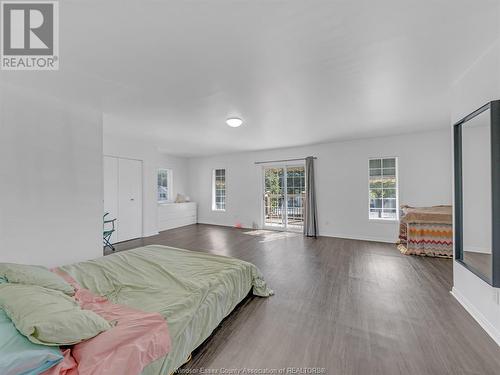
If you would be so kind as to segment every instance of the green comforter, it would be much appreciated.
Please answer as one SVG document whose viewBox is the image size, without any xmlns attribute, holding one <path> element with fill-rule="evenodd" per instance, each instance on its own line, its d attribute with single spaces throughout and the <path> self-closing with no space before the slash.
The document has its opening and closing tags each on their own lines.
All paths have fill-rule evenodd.
<svg viewBox="0 0 500 375">
<path fill-rule="evenodd" d="M 264 297 L 272 295 L 258 269 L 251 263 L 232 258 L 161 246 L 148 246 L 88 261 L 61 267 L 78 281 L 80 285 L 99 295 L 106 296 L 110 301 L 150 312 L 158 312 L 167 320 L 172 342 L 172 351 L 164 358 L 153 362 L 143 371 L 143 375 L 162 374 L 168 375 L 182 365 L 191 352 L 205 340 L 219 324 L 252 289 L 254 295 Z"/>
</svg>

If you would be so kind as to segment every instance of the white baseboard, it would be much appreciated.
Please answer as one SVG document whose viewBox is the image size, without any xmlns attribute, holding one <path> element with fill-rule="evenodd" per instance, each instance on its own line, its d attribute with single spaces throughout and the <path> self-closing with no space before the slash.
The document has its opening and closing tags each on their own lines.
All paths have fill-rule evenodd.
<svg viewBox="0 0 500 375">
<path fill-rule="evenodd" d="M 500 331 L 493 326 L 480 311 L 477 310 L 457 289 L 453 287 L 450 293 L 478 323 L 495 342 L 500 346 Z"/>
<path fill-rule="evenodd" d="M 491 254 L 491 249 L 483 248 L 472 248 L 465 245 L 463 245 L 463 248 L 466 249 L 467 252 L 471 252 L 483 254 Z"/>
<path fill-rule="evenodd" d="M 249 230 L 256 229 L 262 229 L 260 228 L 254 228 L 246 226 L 236 227 L 233 225 L 229 225 L 221 223 L 216 223 L 203 220 L 198 220 L 197 224 L 207 225 L 218 226 L 229 228 L 233 228 Z"/>
<path fill-rule="evenodd" d="M 394 238 L 373 237 L 369 236 L 356 235 L 356 236 L 340 234 L 324 234 L 320 233 L 320 236 L 338 238 L 356 240 L 366 241 L 379 242 L 394 244 L 396 243 L 396 239 Z"/>
<path fill-rule="evenodd" d="M 149 232 L 151 233 L 146 233 L 142 236 L 145 237 L 149 237 L 154 236 L 159 234 L 159 232 Z"/>
<path fill-rule="evenodd" d="M 360 240 L 365 241 L 380 242 L 394 244 L 396 243 L 397 239 L 393 238 L 374 237 L 368 236 L 357 236 L 341 234 L 333 233 L 319 233 L 319 236 L 345 239 Z M 218 223 L 211 222 L 208 220 L 199 219 L 198 222 L 200 224 L 215 225 L 219 226 L 234 227 L 234 226 Z M 246 229 L 250 229 L 251 228 L 243 227 Z M 263 228 L 258 228 L 261 229 Z"/>
</svg>

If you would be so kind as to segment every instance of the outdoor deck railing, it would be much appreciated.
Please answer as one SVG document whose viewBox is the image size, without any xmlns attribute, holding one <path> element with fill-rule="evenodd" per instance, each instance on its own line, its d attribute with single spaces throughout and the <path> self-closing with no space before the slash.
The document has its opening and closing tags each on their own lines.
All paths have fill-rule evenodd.
<svg viewBox="0 0 500 375">
<path fill-rule="evenodd" d="M 269 224 L 282 224 L 284 219 L 285 203 L 284 194 L 278 194 L 266 193 L 264 198 L 265 200 L 265 222 Z M 301 193 L 297 194 L 288 194 L 288 208 L 287 206 L 288 222 L 289 225 L 302 225 L 304 220 L 304 209 L 303 205 L 305 196 L 305 193 Z"/>
</svg>

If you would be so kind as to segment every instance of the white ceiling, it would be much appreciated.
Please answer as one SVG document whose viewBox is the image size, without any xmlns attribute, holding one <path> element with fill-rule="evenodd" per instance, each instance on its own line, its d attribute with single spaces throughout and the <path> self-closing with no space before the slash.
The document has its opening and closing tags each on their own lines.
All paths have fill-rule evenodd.
<svg viewBox="0 0 500 375">
<path fill-rule="evenodd" d="M 123 135 L 151 141 L 155 146 L 168 153 L 188 156 L 294 146 L 361 137 L 368 137 L 449 126 L 449 88 L 459 76 L 499 35 L 500 2 L 496 0 L 410 0 L 280 1 L 264 0 L 156 1 L 62 0 L 60 4 L 60 72 L 0 72 L 0 82 L 33 87 L 101 109 L 105 114 L 105 133 Z M 240 116 L 246 121 L 242 127 L 234 129 L 225 125 L 224 120 L 229 116 Z"/>
</svg>

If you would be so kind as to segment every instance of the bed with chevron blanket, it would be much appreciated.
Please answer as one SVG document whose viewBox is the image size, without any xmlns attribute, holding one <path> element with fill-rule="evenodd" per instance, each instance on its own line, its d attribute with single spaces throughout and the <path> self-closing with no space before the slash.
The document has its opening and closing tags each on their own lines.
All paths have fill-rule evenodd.
<svg viewBox="0 0 500 375">
<path fill-rule="evenodd" d="M 453 238 L 452 215 L 452 206 L 417 207 L 402 206 L 400 218 L 400 231 L 398 244 L 398 248 L 404 255 L 416 255 L 437 257 L 452 258 L 453 254 Z"/>
</svg>

